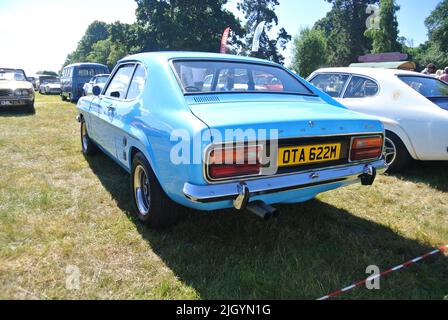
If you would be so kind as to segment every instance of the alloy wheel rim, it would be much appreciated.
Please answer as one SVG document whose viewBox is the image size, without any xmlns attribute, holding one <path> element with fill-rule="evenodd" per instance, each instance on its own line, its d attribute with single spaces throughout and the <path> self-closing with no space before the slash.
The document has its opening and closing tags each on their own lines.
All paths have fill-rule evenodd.
<svg viewBox="0 0 448 320">
<path fill-rule="evenodd" d="M 82 130 L 81 128 L 82 134 L 82 145 L 85 152 L 87 150 L 88 142 L 88 136 L 86 126 L 84 122 L 82 125 Z"/>
<path fill-rule="evenodd" d="M 150 188 L 148 176 L 146 170 L 140 165 L 138 165 L 135 170 L 134 175 L 134 191 L 137 207 L 139 211 L 142 216 L 147 216 L 150 211 L 150 203 L 151 199 L 150 192 Z"/>
<path fill-rule="evenodd" d="M 386 162 L 389 166 L 393 164 L 395 162 L 397 155 L 396 145 L 395 144 L 390 138 L 386 137 L 385 141 L 385 145 L 384 156 Z"/>
</svg>

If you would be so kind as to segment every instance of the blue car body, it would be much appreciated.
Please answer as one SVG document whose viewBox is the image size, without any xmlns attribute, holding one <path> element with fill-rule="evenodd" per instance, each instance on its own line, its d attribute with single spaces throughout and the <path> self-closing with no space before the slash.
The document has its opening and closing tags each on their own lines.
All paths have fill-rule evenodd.
<svg viewBox="0 0 448 320">
<path fill-rule="evenodd" d="M 170 159 L 172 151 L 180 141 L 172 137 L 173 130 L 181 129 L 193 139 L 209 135 L 208 139 L 200 139 L 200 147 L 202 154 L 212 146 L 227 142 L 224 138 L 226 129 L 278 129 L 279 142 L 300 143 L 301 139 L 321 141 L 339 139 L 346 141 L 348 147 L 344 154 L 348 154 L 352 138 L 374 134 L 383 137 L 384 131 L 382 123 L 376 118 L 352 112 L 290 71 L 272 62 L 246 57 L 205 53 L 179 52 L 160 52 L 132 55 L 118 62 L 100 96 L 82 97 L 78 102 L 79 115 L 78 120 L 85 121 L 90 138 L 101 149 L 129 173 L 132 169 L 133 157 L 137 151 L 144 154 L 164 191 L 171 200 L 185 207 L 206 211 L 236 207 L 235 201 L 245 196 L 249 203 L 261 201 L 269 205 L 281 203 L 297 203 L 310 200 L 320 193 L 359 182 L 366 178 L 372 178 L 369 184 L 373 183 L 376 173 L 382 173 L 386 168 L 382 156 L 367 160 L 350 162 L 348 158 L 342 163 L 323 165 L 304 170 L 299 169 L 278 172 L 273 175 L 231 179 L 224 181 L 210 181 L 205 174 L 205 160 L 190 164 L 174 164 Z M 311 95 L 229 92 L 206 94 L 187 93 L 182 89 L 172 63 L 181 60 L 204 61 L 231 61 L 237 63 L 258 64 L 282 69 L 311 91 Z M 147 73 L 142 93 L 133 100 L 125 100 L 106 95 L 108 88 L 118 69 L 127 64 L 141 65 Z M 198 147 L 191 145 L 190 152 L 194 153 Z M 242 187 L 248 194 L 242 194 Z"/>
<path fill-rule="evenodd" d="M 92 77 L 99 74 L 108 74 L 109 70 L 107 66 L 101 64 L 91 63 L 78 63 L 66 66 L 63 70 L 61 80 L 61 96 L 63 100 L 67 99 L 71 101 L 77 101 L 83 94 L 83 87 L 85 83 L 89 82 Z"/>
</svg>

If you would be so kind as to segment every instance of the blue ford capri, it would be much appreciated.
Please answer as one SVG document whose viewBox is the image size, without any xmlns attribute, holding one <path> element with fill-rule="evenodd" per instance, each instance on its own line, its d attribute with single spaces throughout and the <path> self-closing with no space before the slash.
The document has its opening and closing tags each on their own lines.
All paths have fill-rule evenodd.
<svg viewBox="0 0 448 320">
<path fill-rule="evenodd" d="M 276 216 L 275 204 L 305 202 L 324 192 L 355 183 L 370 185 L 374 182 L 376 175 L 385 171 L 386 167 L 383 157 L 384 141 L 384 127 L 378 119 L 350 111 L 324 93 L 278 64 L 248 57 L 203 53 L 179 52 L 135 54 L 119 61 L 103 89 L 93 87 L 93 96 L 81 98 L 78 103 L 82 149 L 85 156 L 93 156 L 98 149 L 107 154 L 130 174 L 131 194 L 138 218 L 152 227 L 161 228 L 175 224 L 183 207 L 206 211 L 230 208 L 249 211 L 265 219 Z"/>
</svg>

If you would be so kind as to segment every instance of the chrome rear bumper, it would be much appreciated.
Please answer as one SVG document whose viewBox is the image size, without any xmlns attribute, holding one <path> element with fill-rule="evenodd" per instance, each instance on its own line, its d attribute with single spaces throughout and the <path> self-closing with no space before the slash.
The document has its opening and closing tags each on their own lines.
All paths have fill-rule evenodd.
<svg viewBox="0 0 448 320">
<path fill-rule="evenodd" d="M 249 201 L 250 197 L 273 193 L 277 193 L 314 187 L 342 182 L 356 181 L 360 181 L 365 185 L 371 185 L 375 179 L 376 174 L 384 173 L 387 169 L 386 163 L 382 160 L 371 163 L 354 165 L 346 167 L 318 170 L 282 176 L 276 176 L 257 179 L 253 180 L 201 186 L 188 183 L 184 185 L 183 193 L 190 201 L 202 203 L 216 202 L 227 200 L 234 200 L 234 208 L 243 210 Z"/>
</svg>

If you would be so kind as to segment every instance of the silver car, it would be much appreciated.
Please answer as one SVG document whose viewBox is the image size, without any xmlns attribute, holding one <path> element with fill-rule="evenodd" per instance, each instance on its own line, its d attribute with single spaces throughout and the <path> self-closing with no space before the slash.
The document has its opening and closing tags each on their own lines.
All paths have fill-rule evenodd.
<svg viewBox="0 0 448 320">
<path fill-rule="evenodd" d="M 96 86 L 100 87 L 101 91 L 103 89 L 109 77 L 109 74 L 100 74 L 91 78 L 91 80 L 87 83 L 84 84 L 83 89 L 83 95 L 86 96 L 94 94 L 92 92 L 93 87 Z"/>
</svg>

